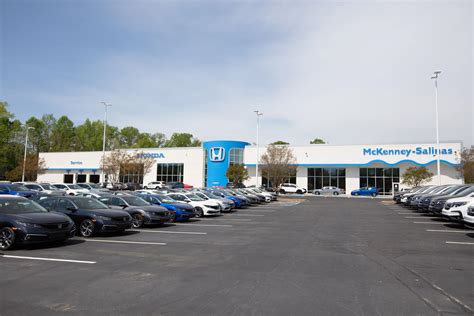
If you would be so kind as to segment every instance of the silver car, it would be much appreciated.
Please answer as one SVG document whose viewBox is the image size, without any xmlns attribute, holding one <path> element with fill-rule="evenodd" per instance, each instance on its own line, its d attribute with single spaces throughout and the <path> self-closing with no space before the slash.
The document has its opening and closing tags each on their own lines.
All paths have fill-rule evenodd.
<svg viewBox="0 0 474 316">
<path fill-rule="evenodd" d="M 339 188 L 332 186 L 327 186 L 320 189 L 315 189 L 313 192 L 313 194 L 318 195 L 334 195 L 336 196 L 340 194 L 344 194 L 345 192 L 345 191 Z"/>
</svg>

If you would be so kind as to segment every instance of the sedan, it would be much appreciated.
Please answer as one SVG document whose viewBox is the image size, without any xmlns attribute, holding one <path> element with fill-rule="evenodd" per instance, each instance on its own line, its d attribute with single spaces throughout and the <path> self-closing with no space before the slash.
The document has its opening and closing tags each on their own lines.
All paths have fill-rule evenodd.
<svg viewBox="0 0 474 316">
<path fill-rule="evenodd" d="M 313 194 L 318 195 L 332 195 L 336 196 L 340 194 L 344 194 L 345 193 L 344 190 L 341 189 L 337 187 L 331 186 L 325 186 L 327 187 L 323 187 L 320 189 L 315 189 L 313 192 Z"/>
<path fill-rule="evenodd" d="M 13 196 L 2 196 L 0 199 L 0 250 L 8 250 L 16 244 L 25 244 L 46 242 L 59 241 L 64 241 L 75 235 L 75 226 L 72 220 L 68 217 L 60 213 L 50 212 L 33 201 L 23 197 Z"/>
<path fill-rule="evenodd" d="M 187 203 L 183 203 L 175 200 L 170 197 L 165 195 L 153 194 L 142 194 L 141 198 L 152 204 L 157 205 L 164 207 L 170 211 L 175 212 L 174 221 L 186 221 L 191 218 L 195 217 L 194 211 L 194 207 Z"/>
<path fill-rule="evenodd" d="M 3 183 L 1 184 L 0 185 L 0 194 L 15 195 L 30 198 L 35 196 L 38 195 L 38 192 L 33 190 L 29 189 L 23 185 L 19 184 L 13 184 Z"/>
<path fill-rule="evenodd" d="M 38 201 L 41 205 L 51 211 L 56 211 L 64 214 L 70 217 L 77 226 L 80 234 L 84 237 L 90 237 L 98 233 L 113 232 L 122 232 L 132 227 L 132 219 L 130 215 L 124 211 L 112 210 L 105 205 L 94 198 L 65 196 L 66 197 L 51 197 Z"/>
<path fill-rule="evenodd" d="M 378 195 L 379 191 L 378 188 L 374 187 L 363 187 L 352 191 L 351 194 L 351 195 L 356 196 L 370 196 L 374 197 Z"/>
</svg>

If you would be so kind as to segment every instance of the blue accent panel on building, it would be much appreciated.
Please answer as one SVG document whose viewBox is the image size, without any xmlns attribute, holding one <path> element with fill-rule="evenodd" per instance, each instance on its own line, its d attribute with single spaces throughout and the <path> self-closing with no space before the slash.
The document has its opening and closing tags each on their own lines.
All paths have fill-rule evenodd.
<svg viewBox="0 0 474 316">
<path fill-rule="evenodd" d="M 227 170 L 229 165 L 229 150 L 233 148 L 237 148 L 244 149 L 246 145 L 251 145 L 247 142 L 226 140 L 218 140 L 214 141 L 208 141 L 203 143 L 203 147 L 207 152 L 207 187 L 216 186 L 226 186 L 228 182 L 226 175 Z M 224 148 L 224 153 L 220 155 L 218 148 Z M 211 153 L 213 158 L 211 161 Z"/>
<path fill-rule="evenodd" d="M 417 166 L 427 166 L 437 162 L 437 160 L 433 160 L 423 164 L 412 160 L 401 160 L 395 163 L 389 163 L 382 160 L 373 160 L 369 162 L 361 164 L 344 163 L 332 164 L 316 164 L 318 163 L 310 164 L 296 164 L 293 166 L 312 167 L 366 167 L 374 163 L 379 163 L 384 164 L 388 166 L 395 166 L 404 163 L 411 163 Z M 454 164 L 448 161 L 440 159 L 440 163 L 451 166 L 458 166 L 461 164 Z M 255 166 L 255 164 L 244 164 L 248 167 Z"/>
</svg>

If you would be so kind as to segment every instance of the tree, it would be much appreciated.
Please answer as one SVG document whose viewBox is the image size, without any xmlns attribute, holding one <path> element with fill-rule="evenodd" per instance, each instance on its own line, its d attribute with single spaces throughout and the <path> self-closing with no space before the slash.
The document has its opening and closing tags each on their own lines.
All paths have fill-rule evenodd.
<svg viewBox="0 0 474 316">
<path fill-rule="evenodd" d="M 272 144 L 268 145 L 265 153 L 261 156 L 262 173 L 264 173 L 272 184 L 273 188 L 277 190 L 280 186 L 287 179 L 296 171 L 296 159 L 294 155 L 292 150 L 286 145 L 275 145 Z"/>
<path fill-rule="evenodd" d="M 125 127 L 120 130 L 120 137 L 119 135 L 120 140 L 121 148 L 132 148 L 136 146 L 140 133 L 138 129 L 134 127 L 128 126 L 129 127 Z"/>
<path fill-rule="evenodd" d="M 463 175 L 465 184 L 469 184 L 474 183 L 474 146 L 469 147 L 471 148 L 463 148 L 460 154 L 461 159 L 460 164 L 456 169 Z"/>
<path fill-rule="evenodd" d="M 46 169 L 46 164 L 43 158 L 39 159 L 38 155 L 36 154 L 27 154 L 25 168 L 25 181 L 36 181 L 38 174 L 42 174 Z M 23 167 L 23 159 L 15 168 L 10 171 L 6 172 L 6 178 L 11 181 L 19 181 L 22 179 Z"/>
<path fill-rule="evenodd" d="M 402 176 L 402 183 L 407 185 L 411 187 L 415 187 L 419 186 L 424 183 L 427 182 L 431 181 L 433 174 L 426 169 L 426 167 L 409 167 L 406 171 Z"/>
<path fill-rule="evenodd" d="M 80 151 L 98 151 L 102 150 L 103 144 L 103 122 L 99 120 L 93 121 L 86 119 L 83 124 L 77 126 L 75 130 L 75 150 Z"/>
<path fill-rule="evenodd" d="M 226 172 L 226 176 L 230 182 L 236 185 L 243 183 L 245 180 L 249 179 L 248 171 L 247 170 L 243 165 L 237 164 L 233 164 L 228 167 L 228 168 Z"/>
<path fill-rule="evenodd" d="M 13 169 L 17 166 L 19 159 L 21 159 L 23 151 L 23 147 L 22 145 L 24 141 L 23 133 L 21 123 L 19 120 L 14 120 L 14 115 L 7 110 L 8 104 L 5 102 L 0 102 L 0 180 L 5 180 L 6 172 Z"/>
<path fill-rule="evenodd" d="M 289 145 L 289 143 L 281 140 L 277 140 L 279 141 L 276 141 L 270 144 L 277 145 Z"/>
<path fill-rule="evenodd" d="M 326 144 L 326 143 L 323 139 L 317 138 L 313 139 L 311 142 L 310 140 L 310 144 Z"/>
<path fill-rule="evenodd" d="M 201 146 L 201 141 L 198 139 L 193 137 L 193 135 L 189 133 L 173 133 L 169 140 L 166 142 L 165 147 L 196 147 Z"/>
<path fill-rule="evenodd" d="M 52 151 L 58 152 L 65 151 L 73 151 L 75 147 L 75 132 L 74 123 L 66 116 L 62 116 L 53 124 L 51 134 Z"/>
<path fill-rule="evenodd" d="M 132 174 L 142 176 L 147 173 L 149 173 L 152 167 L 155 162 L 154 159 L 143 154 L 143 152 L 128 152 L 124 150 L 114 150 L 104 157 L 104 160 L 102 164 L 102 168 L 104 172 L 108 177 L 108 181 L 114 183 L 119 181 L 121 175 L 128 174 Z"/>
</svg>

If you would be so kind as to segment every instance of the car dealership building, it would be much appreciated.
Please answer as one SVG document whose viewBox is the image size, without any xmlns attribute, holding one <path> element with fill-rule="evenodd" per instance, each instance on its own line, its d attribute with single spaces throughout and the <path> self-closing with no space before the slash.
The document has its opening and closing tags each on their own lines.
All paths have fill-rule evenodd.
<svg viewBox="0 0 474 316">
<path fill-rule="evenodd" d="M 296 159 L 296 172 L 288 178 L 288 182 L 311 190 L 327 186 L 336 186 L 349 192 L 362 186 L 377 186 L 383 194 L 390 194 L 395 186 L 400 183 L 402 175 L 409 167 L 426 166 L 433 174 L 437 175 L 437 152 L 435 144 L 425 143 L 423 144 L 386 144 L 364 145 L 326 145 L 290 146 Z M 143 155 L 155 160 L 151 170 L 145 174 L 120 174 L 120 181 L 146 184 L 153 181 L 182 182 L 198 187 L 209 186 L 225 186 L 228 181 L 225 175 L 229 164 L 242 164 L 247 167 L 250 177 L 245 185 L 256 185 L 256 168 L 257 148 L 246 142 L 220 140 L 203 142 L 202 147 L 129 149 L 130 153 Z M 68 183 L 87 182 L 102 182 L 101 173 L 102 152 L 62 152 L 60 153 L 40 153 L 40 158 L 45 159 L 46 171 L 38 176 L 39 182 L 64 182 Z M 440 143 L 441 184 L 464 182 L 456 167 L 460 164 L 460 154 L 462 146 L 460 142 Z M 269 181 L 265 175 L 260 172 L 259 185 L 270 185 Z M 435 175 L 432 180 L 432 184 L 439 184 Z M 259 154 L 265 153 L 265 148 L 260 147 Z"/>
</svg>

